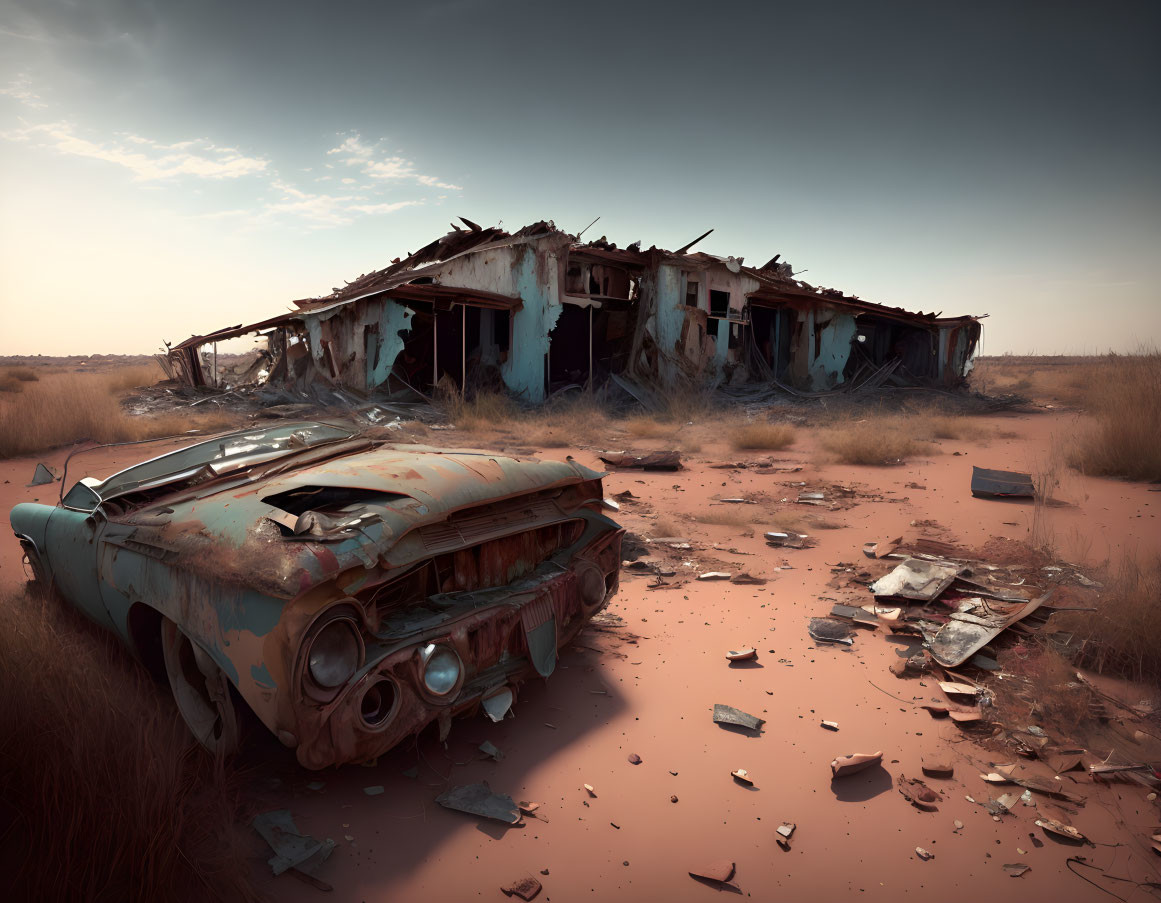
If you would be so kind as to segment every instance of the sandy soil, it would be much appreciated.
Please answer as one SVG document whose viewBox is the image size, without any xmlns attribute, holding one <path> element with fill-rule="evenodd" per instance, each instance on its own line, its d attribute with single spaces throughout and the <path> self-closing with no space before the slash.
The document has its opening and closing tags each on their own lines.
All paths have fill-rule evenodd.
<svg viewBox="0 0 1161 903">
<path fill-rule="evenodd" d="M 256 738 L 247 754 L 256 809 L 289 807 L 303 831 L 338 842 L 321 874 L 342 901 L 504 899 L 499 887 L 529 873 L 544 883 L 541 901 L 712 899 L 717 891 L 686 874 L 704 861 L 733 859 L 741 892 L 759 899 L 971 900 L 1107 900 L 1109 895 L 1069 873 L 1064 862 L 1074 855 L 1134 882 L 1161 881 L 1161 861 L 1145 844 L 1161 816 L 1142 788 L 1127 784 L 1096 785 L 1078 771 L 1063 780 L 1089 804 L 1070 811 L 1039 796 L 997 822 L 979 803 L 1000 794 L 979 779 L 989 762 L 1006 762 L 915 704 L 932 696 L 932 679 L 900 680 L 887 671 L 896 647 L 874 632 L 860 631 L 852 648 L 817 645 L 805 633 L 808 617 L 825 615 L 833 601 L 870 601 L 869 594 L 831 584 L 839 562 L 886 571 L 861 555 L 862 543 L 890 536 L 928 536 L 976 549 L 996 537 L 1026 540 L 1039 509 L 1063 559 L 1094 566 L 1122 546 L 1161 553 L 1161 495 L 1140 484 L 1066 476 L 1055 495 L 1071 505 L 1054 508 L 972 499 L 968 487 L 972 465 L 1037 472 L 1051 456 L 1052 436 L 1076 428 L 1071 414 L 1034 414 L 981 418 L 992 439 L 940 442 L 941 452 L 894 469 L 826 465 L 806 430 L 792 449 L 772 455 L 778 467 L 802 467 L 794 473 L 715 469 L 710 464 L 772 457 L 726 449 L 708 436 L 680 473 L 613 472 L 606 480 L 608 494 L 629 490 L 640 500 L 623 506 L 621 520 L 634 533 L 650 535 L 655 515 L 680 525 L 692 549 L 660 553 L 677 573 L 675 588 L 650 589 L 651 578 L 626 572 L 606 625 L 588 631 L 564 653 L 552 679 L 524 687 L 510 719 L 495 726 L 482 717 L 456 722 L 445 747 L 430 733 L 367 766 L 308 774 L 275 742 Z M 837 527 L 810 532 L 818 544 L 802 550 L 770 549 L 756 530 L 699 524 L 688 518 L 736 496 L 765 500 L 768 507 L 824 516 Z M 450 786 L 477 782 L 543 806 L 521 826 L 508 827 L 440 808 L 433 799 Z M 921 778 L 920 758 L 934 752 L 951 758 L 954 778 L 926 780 L 945 797 L 935 813 L 913 809 L 894 787 L 898 775 Z M 2 512 L 18 501 L 55 498 L 57 487 L 25 488 L 35 460 L 0 461 Z M 714 703 L 727 703 L 767 720 L 759 737 L 728 731 L 710 720 Z M 832 783 L 828 762 L 838 754 L 884 751 L 883 767 Z M 855 495 L 834 511 L 794 505 L 799 480 L 809 488 L 848 487 Z M 1070 822 L 1098 843 L 1084 848 L 1057 842 L 1032 824 L 1039 813 Z M 144 455 L 132 447 L 88 455 L 86 471 L 102 475 Z M 0 542 L 0 581 L 8 588 L 23 579 L 15 542 Z M 319 900 L 319 891 L 285 877 L 268 885 L 279 900 Z M 696 573 L 717 569 L 765 577 L 764 587 L 695 580 Z M 747 645 L 759 649 L 756 663 L 730 666 L 724 652 Z M 1133 884 L 1102 881 L 1125 900 L 1153 898 Z M 599 468 L 593 449 L 549 449 L 544 457 L 571 455 Z M 777 847 L 775 830 L 784 820 L 797 825 L 788 853 Z M 488 739 L 506 754 L 498 763 L 482 757 L 476 747 Z M 738 767 L 749 770 L 755 786 L 738 785 L 729 774 Z M 1032 866 L 1022 878 L 1008 877 L 1004 863 Z M 645 440 L 632 448 L 661 448 L 666 443 Z M 838 733 L 820 727 L 821 720 L 837 721 Z M 363 789 L 377 784 L 386 792 L 370 797 Z M 43 456 L 59 467 L 63 452 Z M 1101 873 L 1073 866 L 1098 882 Z M 936 855 L 923 862 L 916 846 Z"/>
</svg>

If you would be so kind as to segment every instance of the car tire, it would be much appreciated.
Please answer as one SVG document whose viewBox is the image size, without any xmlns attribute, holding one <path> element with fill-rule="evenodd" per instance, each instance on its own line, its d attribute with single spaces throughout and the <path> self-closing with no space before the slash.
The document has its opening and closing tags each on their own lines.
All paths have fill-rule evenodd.
<svg viewBox="0 0 1161 903">
<path fill-rule="evenodd" d="M 201 745 L 216 755 L 230 755 L 238 746 L 239 728 L 228 679 L 223 671 L 204 650 L 194 642 L 171 620 L 163 617 L 161 623 L 161 642 L 166 671 L 176 705 L 188 728 Z"/>
</svg>

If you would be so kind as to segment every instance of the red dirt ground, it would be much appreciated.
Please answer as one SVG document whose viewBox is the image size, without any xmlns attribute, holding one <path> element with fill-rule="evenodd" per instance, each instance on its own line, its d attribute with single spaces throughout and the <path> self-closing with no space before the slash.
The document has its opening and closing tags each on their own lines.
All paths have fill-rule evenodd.
<svg viewBox="0 0 1161 903">
<path fill-rule="evenodd" d="M 759 899 L 963 900 L 1107 900 L 1109 895 L 1069 873 L 1064 861 L 1074 855 L 1135 882 L 1161 881 L 1161 860 L 1145 844 L 1161 817 L 1145 790 L 1129 784 L 1095 785 L 1078 772 L 1073 790 L 1088 796 L 1088 805 L 1069 815 L 1037 795 L 1038 810 L 1073 824 L 1098 844 L 1079 848 L 1054 841 L 1033 825 L 1037 809 L 1019 805 L 999 823 L 976 803 L 1000 794 L 978 778 L 996 755 L 970 741 L 952 722 L 935 720 L 914 702 L 931 694 L 931 679 L 901 681 L 888 673 L 895 647 L 870 631 L 859 631 L 853 648 L 815 645 L 805 623 L 855 594 L 827 586 L 839 561 L 873 567 L 860 553 L 864 541 L 921 534 L 977 549 L 995 537 L 1026 540 L 1035 511 L 1032 505 L 972 499 L 968 488 L 972 465 L 1038 472 L 1049 455 L 1052 435 L 1074 430 L 1074 416 L 1061 413 L 981 417 L 980 424 L 1018 438 L 940 442 L 942 452 L 892 469 L 823 464 L 808 430 L 790 450 L 773 455 L 778 466 L 802 466 L 798 474 L 712 469 L 713 463 L 771 457 L 708 443 L 677 473 L 614 472 L 605 481 L 608 495 L 629 489 L 642 501 L 622 507 L 624 526 L 648 536 L 647 510 L 681 524 L 694 549 L 668 555 L 680 577 L 716 568 L 766 577 L 765 587 L 693 581 L 674 589 L 649 589 L 650 578 L 627 572 L 610 610 L 624 626 L 588 630 L 563 655 L 551 680 L 523 687 L 512 717 L 498 725 L 476 717 L 455 722 L 445 749 L 430 733 L 367 766 L 305 773 L 276 742 L 256 738 L 244 761 L 251 770 L 255 809 L 289 807 L 302 831 L 338 842 L 319 874 L 343 901 L 505 899 L 499 888 L 528 873 L 544 883 L 540 901 L 712 899 L 717 891 L 688 877 L 687 870 L 716 859 L 734 860 L 741 892 Z M 1093 566 L 1124 547 L 1161 552 L 1161 495 L 1140 484 L 1070 475 L 1055 493 L 1073 506 L 1044 509 L 1061 559 Z M 683 517 L 710 509 L 714 498 L 760 494 L 774 502 L 797 495 L 799 479 L 812 489 L 839 484 L 857 489 L 856 506 L 837 511 L 776 504 L 836 521 L 839 528 L 813 532 L 817 545 L 803 550 L 776 550 L 736 527 L 701 525 Z M 480 781 L 517 799 L 544 804 L 523 826 L 509 827 L 440 808 L 433 799 L 450 786 Z M 921 777 L 920 757 L 937 751 L 951 757 L 955 777 L 925 779 L 946 798 L 934 814 L 912 808 L 894 788 L 897 776 Z M 26 489 L 36 459 L 0 462 L 0 512 L 23 500 L 55 498 L 59 485 Z M 760 737 L 731 733 L 710 721 L 714 703 L 733 705 L 767 720 Z M 836 755 L 883 750 L 883 768 L 831 783 L 829 763 Z M 144 456 L 133 448 L 100 451 L 83 458 L 87 472 L 103 475 Z M 0 541 L 0 582 L 11 587 L 23 579 L 15 542 Z M 269 882 L 278 900 L 318 900 L 319 891 L 285 877 Z M 1153 899 L 1145 889 L 1105 879 L 1102 885 L 1126 900 Z M 757 663 L 729 666 L 725 650 L 757 646 Z M 775 829 L 784 821 L 797 823 L 789 853 L 775 845 Z M 593 449 L 549 449 L 543 457 L 571 455 L 599 469 Z M 506 754 L 500 763 L 481 758 L 476 747 L 488 739 Z M 1032 867 L 1022 878 L 1010 878 L 1001 866 L 1019 861 Z M 736 784 L 729 772 L 747 768 L 755 786 Z M 839 722 L 837 734 L 819 726 L 823 719 Z M 662 448 L 659 441 L 640 441 L 634 448 Z M 383 795 L 365 795 L 370 785 L 383 785 Z M 65 454 L 42 456 L 58 468 Z M 916 846 L 936 854 L 922 862 Z M 254 867 L 265 868 L 258 843 Z M 1075 866 L 1098 882 L 1101 873 Z"/>
</svg>

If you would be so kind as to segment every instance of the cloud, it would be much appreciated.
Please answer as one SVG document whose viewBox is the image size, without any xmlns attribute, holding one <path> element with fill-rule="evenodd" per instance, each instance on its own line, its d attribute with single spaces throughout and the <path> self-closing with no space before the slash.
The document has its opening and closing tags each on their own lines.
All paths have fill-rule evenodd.
<svg viewBox="0 0 1161 903">
<path fill-rule="evenodd" d="M 39 95 L 32 90 L 32 80 L 26 73 L 20 73 L 4 88 L 0 88 L 0 95 L 10 96 L 25 106 L 34 109 L 43 108 L 47 106 L 41 99 Z"/>
<path fill-rule="evenodd" d="M 371 178 L 386 181 L 411 181 L 426 187 L 433 187 L 456 191 L 463 190 L 461 186 L 444 182 L 435 177 L 418 172 L 413 162 L 401 156 L 381 156 L 380 141 L 372 145 L 364 142 L 358 132 L 349 135 L 337 146 L 327 151 L 328 156 L 339 156 L 343 163 L 356 168 Z"/>
<path fill-rule="evenodd" d="M 73 124 L 63 121 L 23 126 L 0 134 L 5 139 L 26 143 L 65 155 L 99 160 L 125 168 L 139 181 L 148 182 L 185 176 L 211 180 L 232 179 L 264 173 L 270 164 L 266 158 L 246 155 L 233 148 L 219 147 L 203 139 L 197 139 L 166 144 L 136 135 L 126 134 L 121 141 L 92 140 L 79 134 Z"/>
<path fill-rule="evenodd" d="M 302 221 L 313 227 L 322 228 L 348 225 L 360 215 L 367 216 L 388 214 L 407 207 L 423 205 L 423 200 L 407 200 L 387 202 L 375 202 L 362 195 L 346 194 L 338 195 L 308 192 L 276 178 L 271 185 L 281 196 L 275 200 L 268 201 L 257 211 L 246 217 L 251 224 L 261 224 L 288 219 Z"/>
<path fill-rule="evenodd" d="M 333 194 L 320 184 L 315 191 L 304 190 L 281 176 L 268 158 L 199 138 L 166 143 L 137 133 L 115 132 L 108 136 L 91 135 L 69 121 L 60 121 L 27 123 L 0 133 L 0 138 L 61 156 L 100 161 L 120 168 L 144 189 L 155 189 L 176 184 L 183 186 L 184 196 L 173 193 L 171 197 L 198 198 L 208 182 L 262 186 L 250 206 L 240 205 L 236 189 L 226 210 L 197 214 L 199 219 L 227 220 L 254 226 L 299 222 L 313 228 L 329 228 L 347 225 L 363 217 L 380 216 L 425 203 L 423 188 L 459 189 L 419 172 L 411 161 L 382 155 L 377 147 L 363 143 L 356 133 L 326 154 L 341 157 L 340 165 L 357 166 L 366 178 L 321 176 L 307 176 L 315 183 L 331 181 Z M 29 106 L 38 101 L 26 77 L 4 91 Z M 402 198 L 390 197 L 402 185 L 412 186 L 419 197 Z M 312 167 L 298 168 L 309 173 Z"/>
</svg>

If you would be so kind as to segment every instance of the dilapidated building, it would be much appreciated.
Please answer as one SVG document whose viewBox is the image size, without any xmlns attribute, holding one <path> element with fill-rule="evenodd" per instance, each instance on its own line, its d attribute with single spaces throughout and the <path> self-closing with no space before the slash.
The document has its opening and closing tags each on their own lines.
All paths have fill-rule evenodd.
<svg viewBox="0 0 1161 903">
<path fill-rule="evenodd" d="M 790 266 L 776 257 L 760 267 L 745 266 L 743 259 L 690 251 L 700 238 L 678 250 L 619 248 L 603 239 L 586 243 L 542 221 L 512 233 L 463 221 L 467 224 L 380 270 L 366 274 L 323 297 L 295 301 L 295 309 L 263 321 L 193 337 L 169 349 L 162 362 L 172 377 L 187 385 L 225 387 L 258 382 L 301 389 L 324 384 L 368 394 L 430 393 L 437 384 L 501 389 L 534 404 L 567 385 L 600 386 L 609 381 L 667 391 L 686 386 L 767 387 L 801 394 L 889 384 L 953 388 L 964 383 L 980 338 L 980 318 L 907 312 L 795 280 Z M 266 346 L 245 372 L 220 372 L 211 351 L 218 342 L 250 334 L 264 337 Z"/>
</svg>

